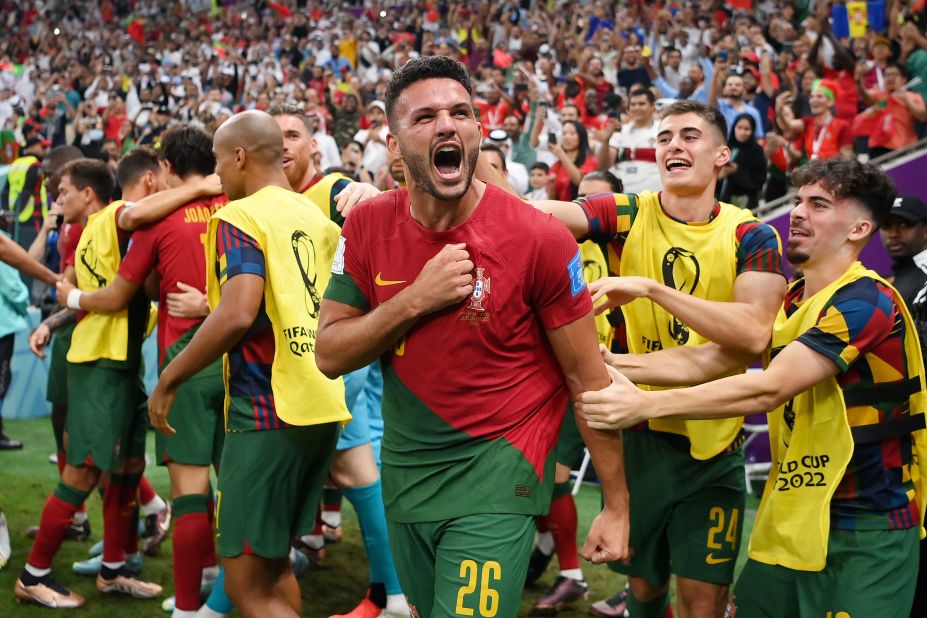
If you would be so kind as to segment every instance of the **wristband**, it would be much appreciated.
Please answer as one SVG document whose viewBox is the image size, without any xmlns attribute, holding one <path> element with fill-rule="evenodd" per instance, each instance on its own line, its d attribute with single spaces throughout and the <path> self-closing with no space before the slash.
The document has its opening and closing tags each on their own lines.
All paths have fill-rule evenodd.
<svg viewBox="0 0 927 618">
<path fill-rule="evenodd" d="M 67 297 L 67 301 L 66 303 L 68 308 L 76 310 L 81 310 L 80 302 L 80 298 L 82 294 L 81 290 L 75 288 L 70 291 Z"/>
</svg>

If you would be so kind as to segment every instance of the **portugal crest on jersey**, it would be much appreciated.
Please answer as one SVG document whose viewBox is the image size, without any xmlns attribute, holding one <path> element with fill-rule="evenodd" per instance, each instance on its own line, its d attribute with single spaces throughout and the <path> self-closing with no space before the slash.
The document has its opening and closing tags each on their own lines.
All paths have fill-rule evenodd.
<svg viewBox="0 0 927 618">
<path fill-rule="evenodd" d="M 484 268 L 476 268 L 476 277 L 474 285 L 474 290 L 470 297 L 466 308 L 472 310 L 482 312 L 486 310 L 482 304 L 488 301 L 491 287 L 491 279 L 484 276 Z"/>
</svg>

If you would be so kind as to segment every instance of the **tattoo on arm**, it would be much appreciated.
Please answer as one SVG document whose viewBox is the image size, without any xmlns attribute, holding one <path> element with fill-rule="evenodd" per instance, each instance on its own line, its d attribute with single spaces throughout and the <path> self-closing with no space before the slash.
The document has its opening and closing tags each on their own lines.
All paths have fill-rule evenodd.
<svg viewBox="0 0 927 618">
<path fill-rule="evenodd" d="M 43 322 L 49 330 L 53 332 L 66 325 L 76 322 L 76 313 L 74 310 L 66 308 L 49 316 Z"/>
</svg>

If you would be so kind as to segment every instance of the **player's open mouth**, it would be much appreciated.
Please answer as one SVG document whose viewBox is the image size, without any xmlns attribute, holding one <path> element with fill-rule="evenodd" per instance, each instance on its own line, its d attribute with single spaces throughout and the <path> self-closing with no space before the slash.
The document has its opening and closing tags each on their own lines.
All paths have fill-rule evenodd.
<svg viewBox="0 0 927 618">
<path fill-rule="evenodd" d="M 789 230 L 789 238 L 804 237 L 810 237 L 812 234 L 808 231 L 802 228 L 798 228 L 790 227 Z"/>
<path fill-rule="evenodd" d="M 666 161 L 665 168 L 666 170 L 671 172 L 675 170 L 691 168 L 691 163 L 682 159 L 676 158 L 671 158 Z"/>
<path fill-rule="evenodd" d="M 461 174 L 461 166 L 463 158 L 461 147 L 456 143 L 446 143 L 439 146 L 434 150 L 433 159 L 433 164 L 438 174 L 442 179 L 452 181 L 457 180 Z"/>
<path fill-rule="evenodd" d="M 292 165 L 293 161 L 291 158 L 284 157 L 283 160 L 283 168 L 286 169 Z"/>
</svg>

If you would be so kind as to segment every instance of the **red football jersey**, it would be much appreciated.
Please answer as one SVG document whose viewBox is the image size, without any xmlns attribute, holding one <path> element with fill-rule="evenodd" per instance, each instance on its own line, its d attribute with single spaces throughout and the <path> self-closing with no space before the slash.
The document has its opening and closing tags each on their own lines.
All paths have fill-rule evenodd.
<svg viewBox="0 0 927 618">
<path fill-rule="evenodd" d="M 427 229 L 411 217 L 408 190 L 391 191 L 368 201 L 347 219 L 326 298 L 371 311 L 413 283 L 425 264 L 447 244 L 464 243 L 474 266 L 474 291 L 466 300 L 418 319 L 391 353 L 384 355 L 384 389 L 383 488 L 387 510 L 394 521 L 426 521 L 478 512 L 542 513 L 549 506 L 553 452 L 569 397 L 564 377 L 544 332 L 571 323 L 592 311 L 576 240 L 561 223 L 491 185 L 468 220 L 444 233 Z"/>
<path fill-rule="evenodd" d="M 163 360 L 164 352 L 188 330 L 202 321 L 201 319 L 178 318 L 168 315 L 166 297 L 168 293 L 180 291 L 176 283 L 181 282 L 205 292 L 206 270 L 205 246 L 208 221 L 215 210 L 228 202 L 224 195 L 207 200 L 196 200 L 178 209 L 160 221 L 135 231 L 132 235 L 129 247 L 118 272 L 123 278 L 141 285 L 152 271 L 156 271 L 160 278 L 158 324 L 158 340 L 159 360 Z"/>
</svg>

